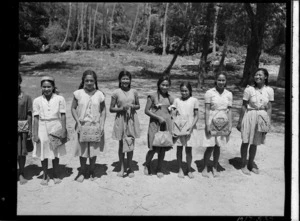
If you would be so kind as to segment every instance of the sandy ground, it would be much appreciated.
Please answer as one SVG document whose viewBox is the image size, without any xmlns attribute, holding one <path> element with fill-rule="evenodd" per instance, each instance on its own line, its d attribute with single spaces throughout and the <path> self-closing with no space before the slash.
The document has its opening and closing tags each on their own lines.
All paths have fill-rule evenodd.
<svg viewBox="0 0 300 221">
<path fill-rule="evenodd" d="M 135 178 L 126 177 L 122 178 L 117 176 L 118 168 L 118 142 L 111 139 L 111 134 L 115 115 L 108 112 L 106 122 L 105 133 L 106 151 L 97 158 L 97 180 L 93 181 L 85 179 L 83 183 L 79 183 L 73 180 L 78 175 L 79 159 L 73 156 L 74 148 L 73 132 L 74 122 L 70 112 L 71 98 L 70 94 L 65 94 L 68 109 L 67 116 L 67 125 L 72 139 L 66 145 L 68 154 L 60 158 L 60 168 L 62 183 L 55 185 L 51 179 L 48 186 L 40 185 L 42 172 L 40 160 L 31 157 L 31 153 L 28 155 L 25 172 L 30 179 L 27 184 L 23 185 L 18 184 L 17 195 L 17 215 L 194 215 L 217 216 L 223 215 L 238 216 L 284 216 L 285 183 L 284 176 L 284 133 L 267 133 L 266 145 L 259 145 L 255 161 L 261 170 L 259 175 L 246 176 L 237 168 L 236 163 L 230 164 L 229 160 L 233 158 L 233 162 L 237 162 L 240 155 L 239 149 L 241 142 L 240 134 L 234 127 L 227 148 L 221 149 L 220 163 L 221 169 L 225 169 L 218 178 L 204 178 L 201 174 L 203 163 L 203 156 L 205 149 L 201 144 L 197 147 L 193 147 L 193 157 L 192 166 L 194 170 L 195 179 L 189 179 L 186 175 L 184 179 L 177 178 L 176 147 L 166 153 L 164 164 L 165 176 L 160 180 L 156 175 L 148 176 L 143 175 L 143 165 L 147 149 L 146 140 L 149 118 L 143 113 L 147 98 L 144 94 L 155 90 L 156 81 L 150 80 L 140 90 L 141 109 L 137 112 L 141 123 L 141 138 L 137 139 L 133 158 L 134 162 Z M 103 89 L 107 97 L 105 104 L 109 107 L 111 93 L 116 84 L 111 85 L 105 85 Z M 203 136 L 203 115 L 198 124 L 199 139 Z M 157 155 L 155 155 L 151 166 L 155 168 L 157 163 Z M 48 164 L 51 173 L 52 164 Z M 182 157 L 185 161 L 185 153 Z"/>
</svg>

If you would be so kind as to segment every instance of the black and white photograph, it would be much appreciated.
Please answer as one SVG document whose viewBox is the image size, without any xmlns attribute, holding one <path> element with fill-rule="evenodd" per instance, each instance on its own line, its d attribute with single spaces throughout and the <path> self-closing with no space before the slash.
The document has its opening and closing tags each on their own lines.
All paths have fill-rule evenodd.
<svg viewBox="0 0 300 221">
<path fill-rule="evenodd" d="M 248 219 L 243 217 L 282 217 L 291 215 L 292 197 L 299 204 L 299 188 L 297 184 L 298 199 L 291 194 L 292 160 L 295 146 L 291 142 L 291 105 L 292 83 L 299 73 L 293 73 L 292 64 L 296 58 L 292 56 L 295 1 L 263 2 L 246 2 L 21 2 L 17 3 L 18 17 L 18 70 L 18 108 L 17 152 L 16 171 L 16 216 L 47 215 L 130 216 L 233 216 L 240 221 Z M 299 19 L 299 1 L 297 7 Z"/>
</svg>

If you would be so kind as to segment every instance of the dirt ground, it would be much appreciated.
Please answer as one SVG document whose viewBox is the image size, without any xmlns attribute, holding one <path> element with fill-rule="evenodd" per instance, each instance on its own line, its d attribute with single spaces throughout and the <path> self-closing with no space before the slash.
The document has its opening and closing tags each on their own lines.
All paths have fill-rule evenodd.
<svg viewBox="0 0 300 221">
<path fill-rule="evenodd" d="M 138 112 L 139 119 L 141 124 L 141 138 L 137 139 L 133 158 L 134 162 L 135 178 L 126 177 L 121 178 L 116 175 L 119 170 L 118 161 L 118 142 L 111 139 L 112 130 L 115 114 L 111 114 L 108 109 L 112 91 L 117 88 L 117 82 L 99 82 L 100 88 L 106 95 L 107 116 L 105 130 L 106 151 L 97 157 L 97 180 L 93 181 L 85 179 L 83 183 L 79 183 L 73 180 L 78 175 L 79 159 L 73 156 L 74 149 L 73 130 L 75 123 L 70 112 L 70 108 L 72 97 L 72 91 L 76 90 L 80 82 L 80 77 L 69 77 L 57 77 L 57 85 L 67 103 L 67 125 L 71 139 L 66 145 L 68 154 L 60 158 L 60 168 L 62 183 L 55 185 L 51 179 L 48 186 L 40 186 L 41 176 L 41 162 L 32 157 L 30 152 L 28 156 L 25 171 L 29 180 L 25 185 L 18 185 L 17 200 L 17 215 L 189 215 L 212 216 L 228 215 L 233 216 L 284 216 L 285 187 L 284 172 L 284 132 L 278 133 L 274 130 L 267 135 L 266 145 L 259 145 L 255 161 L 261 171 L 259 175 L 253 174 L 249 176 L 244 175 L 239 168 L 240 148 L 241 140 L 240 133 L 234 127 L 227 147 L 221 149 L 220 164 L 221 176 L 217 178 L 206 178 L 202 177 L 204 149 L 201 144 L 201 138 L 204 132 L 203 100 L 204 92 L 195 91 L 193 95 L 199 99 L 201 106 L 198 128 L 200 145 L 193 148 L 193 157 L 192 166 L 194 170 L 195 179 L 189 179 L 186 175 L 183 180 L 177 177 L 178 168 L 176 162 L 176 147 L 166 153 L 164 164 L 164 177 L 160 180 L 156 175 L 148 176 L 143 175 L 143 165 L 147 149 L 147 133 L 149 117 L 144 114 L 144 109 L 146 102 L 146 94 L 156 91 L 156 80 L 148 79 L 133 79 L 132 87 L 137 89 L 139 93 L 141 108 Z M 34 98 L 40 94 L 39 77 L 25 77 L 23 79 L 22 87 Z M 242 101 L 235 101 L 234 119 L 238 119 L 238 108 Z M 179 83 L 175 82 L 171 92 L 175 96 L 180 96 L 176 87 Z M 155 155 L 151 165 L 154 169 L 157 164 L 157 155 Z M 48 165 L 51 173 L 52 164 Z M 185 161 L 185 153 L 182 157 Z"/>
</svg>

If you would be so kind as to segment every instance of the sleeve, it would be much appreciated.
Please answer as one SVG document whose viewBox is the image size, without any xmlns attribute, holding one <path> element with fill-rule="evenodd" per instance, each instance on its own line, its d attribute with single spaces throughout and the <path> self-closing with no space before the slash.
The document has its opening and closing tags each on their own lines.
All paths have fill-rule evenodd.
<svg viewBox="0 0 300 221">
<path fill-rule="evenodd" d="M 30 96 L 27 96 L 27 113 L 32 112 L 32 100 Z"/>
<path fill-rule="evenodd" d="M 66 103 L 64 97 L 60 96 L 59 103 L 59 112 L 62 113 L 66 113 Z"/>
<path fill-rule="evenodd" d="M 33 105 L 33 116 L 36 116 L 40 114 L 40 109 L 39 100 L 37 97 L 35 100 L 34 98 Z"/>
<path fill-rule="evenodd" d="M 268 96 L 269 100 L 270 101 L 274 101 L 274 92 L 273 88 L 269 87 L 268 94 L 269 98 Z"/>
<path fill-rule="evenodd" d="M 111 96 L 113 98 L 117 100 L 118 100 L 118 95 L 117 90 L 114 90 Z"/>
<path fill-rule="evenodd" d="M 103 92 L 99 90 L 100 94 L 99 92 L 99 98 L 100 102 L 98 103 L 101 103 L 105 101 L 105 96 L 104 92 Z"/>
<path fill-rule="evenodd" d="M 196 109 L 199 109 L 199 102 L 197 98 L 195 98 L 194 107 L 193 106 L 194 110 Z"/>
<path fill-rule="evenodd" d="M 249 86 L 247 86 L 244 91 L 243 98 L 243 100 L 248 101 L 250 99 L 251 95 L 251 87 Z"/>
<path fill-rule="evenodd" d="M 73 92 L 73 94 L 77 101 L 78 100 L 79 100 L 80 91 L 78 90 L 77 90 Z"/>
<path fill-rule="evenodd" d="M 231 107 L 232 107 L 233 97 L 233 96 L 232 92 L 229 92 L 228 97 L 228 106 Z"/>
<path fill-rule="evenodd" d="M 211 97 L 212 97 L 210 92 L 208 91 L 207 91 L 204 96 L 204 99 L 205 103 L 211 103 Z"/>
</svg>

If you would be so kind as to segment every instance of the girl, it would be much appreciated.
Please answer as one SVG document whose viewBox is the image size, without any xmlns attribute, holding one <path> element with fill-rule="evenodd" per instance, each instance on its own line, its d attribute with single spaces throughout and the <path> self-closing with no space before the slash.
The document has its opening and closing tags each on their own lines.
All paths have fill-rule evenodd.
<svg viewBox="0 0 300 221">
<path fill-rule="evenodd" d="M 225 146 L 229 139 L 230 134 L 232 129 L 232 112 L 231 110 L 233 97 L 231 92 L 225 89 L 226 85 L 227 77 L 223 72 L 216 74 L 215 87 L 210 89 L 206 92 L 204 97 L 205 101 L 205 132 L 203 144 L 206 149 L 204 156 L 204 168 L 202 172 L 202 176 L 209 178 L 208 171 L 208 163 L 213 151 L 213 166 L 212 171 L 214 177 L 218 177 L 219 173 L 217 170 L 218 162 L 220 154 L 220 147 Z M 210 125 L 212 123 L 212 119 L 217 115 L 215 114 L 225 114 L 228 116 L 229 126 L 229 136 L 211 136 Z"/>
<path fill-rule="evenodd" d="M 19 178 L 20 184 L 24 184 L 28 181 L 24 178 L 24 169 L 26 161 L 27 149 L 26 142 L 29 138 L 31 141 L 32 127 L 32 100 L 30 96 L 26 94 L 21 90 L 21 86 L 22 78 L 19 72 L 18 77 L 18 121 L 22 121 L 26 124 L 28 125 L 28 131 L 26 132 L 22 130 L 18 130 L 18 154 L 19 174 Z"/>
<path fill-rule="evenodd" d="M 95 174 L 95 165 L 97 154 L 104 149 L 104 126 L 106 118 L 105 95 L 98 88 L 97 80 L 97 76 L 95 72 L 91 70 L 86 70 L 83 74 L 81 83 L 78 90 L 77 90 L 72 94 L 74 95 L 71 108 L 71 112 L 74 119 L 76 121 L 75 128 L 78 134 L 76 137 L 76 145 L 75 156 L 79 156 L 80 162 L 81 167 L 78 175 L 76 180 L 79 182 L 83 182 L 86 168 L 86 162 L 88 157 L 89 159 L 90 167 L 89 176 L 92 181 L 96 179 Z M 100 128 L 101 140 L 100 142 L 79 142 L 79 136 L 80 130 L 82 125 L 95 125 Z"/>
<path fill-rule="evenodd" d="M 117 89 L 113 92 L 110 107 L 110 113 L 116 113 L 115 122 L 114 124 L 112 138 L 119 141 L 119 148 L 118 152 L 121 169 L 117 176 L 123 177 L 125 169 L 125 165 L 124 158 L 125 154 L 123 152 L 123 140 L 124 136 L 129 135 L 135 138 L 140 138 L 140 126 L 136 110 L 140 109 L 140 107 L 137 90 L 131 88 L 131 73 L 125 70 L 124 70 L 119 73 L 119 89 Z M 128 171 L 128 175 L 130 178 L 134 177 L 134 172 L 132 168 L 132 163 L 133 151 L 129 151 L 131 152 L 127 152 L 127 158 L 129 170 Z M 124 134 L 129 132 L 131 134 Z M 126 131 L 125 131 L 126 125 L 127 127 Z"/>
<path fill-rule="evenodd" d="M 33 138 L 34 144 L 33 157 L 40 157 L 43 171 L 43 178 L 41 184 L 44 185 L 48 185 L 49 177 L 47 172 L 48 166 L 48 159 L 52 159 L 53 171 L 53 179 L 55 184 L 61 183 L 61 179 L 59 179 L 58 174 L 59 157 L 66 154 L 66 149 L 64 144 L 54 149 L 50 148 L 49 138 L 49 134 L 53 129 L 58 127 L 62 127 L 63 134 L 62 138 L 66 138 L 67 134 L 66 127 L 66 106 L 65 99 L 59 95 L 55 86 L 55 79 L 50 76 L 45 76 L 41 78 L 42 95 L 33 100 L 33 109 L 34 123 Z"/>
<path fill-rule="evenodd" d="M 263 68 L 259 68 L 255 73 L 254 78 L 254 87 L 248 85 L 244 91 L 243 100 L 240 116 L 238 123 L 237 128 L 241 133 L 242 139 L 241 151 L 242 165 L 242 172 L 247 175 L 251 175 L 250 171 L 256 174 L 260 173 L 258 169 L 254 164 L 254 159 L 256 154 L 257 146 L 265 143 L 266 132 L 259 132 L 257 124 L 258 119 L 258 115 L 264 116 L 264 118 L 268 118 L 271 125 L 272 102 L 274 101 L 274 90 L 268 86 L 268 78 L 269 74 L 267 70 Z M 249 160 L 247 165 L 247 157 L 248 147 L 250 143 L 249 156 Z"/>
<path fill-rule="evenodd" d="M 148 131 L 148 148 L 151 149 L 147 152 L 145 165 L 144 170 L 145 175 L 151 175 L 150 164 L 152 159 L 156 151 L 158 153 L 158 157 L 157 174 L 158 178 L 163 178 L 162 167 L 162 163 L 164 159 L 165 152 L 173 148 L 172 146 L 168 147 L 156 147 L 152 145 L 154 138 L 155 133 L 160 130 L 160 125 L 164 126 L 168 130 L 171 132 L 172 128 L 171 113 L 170 115 L 169 107 L 173 104 L 174 98 L 169 95 L 168 91 L 171 84 L 169 77 L 163 76 L 158 80 L 157 85 L 157 92 L 156 92 L 147 96 L 147 103 L 145 109 L 145 114 L 150 117 L 150 121 Z"/>
<path fill-rule="evenodd" d="M 173 116 L 178 114 L 184 117 L 188 120 L 188 135 L 178 136 L 176 143 L 177 147 L 177 160 L 179 168 L 179 172 L 178 177 L 180 178 L 184 178 L 184 174 L 182 166 L 182 154 L 183 146 L 185 146 L 186 154 L 187 169 L 187 173 L 189 178 L 194 178 L 191 170 L 192 154 L 192 146 L 197 146 L 197 129 L 196 124 L 198 120 L 198 105 L 199 107 L 198 100 L 192 96 L 192 88 L 190 83 L 183 82 L 180 86 L 181 98 L 176 98 L 173 105 L 171 106 L 173 110 L 172 113 Z"/>
</svg>

